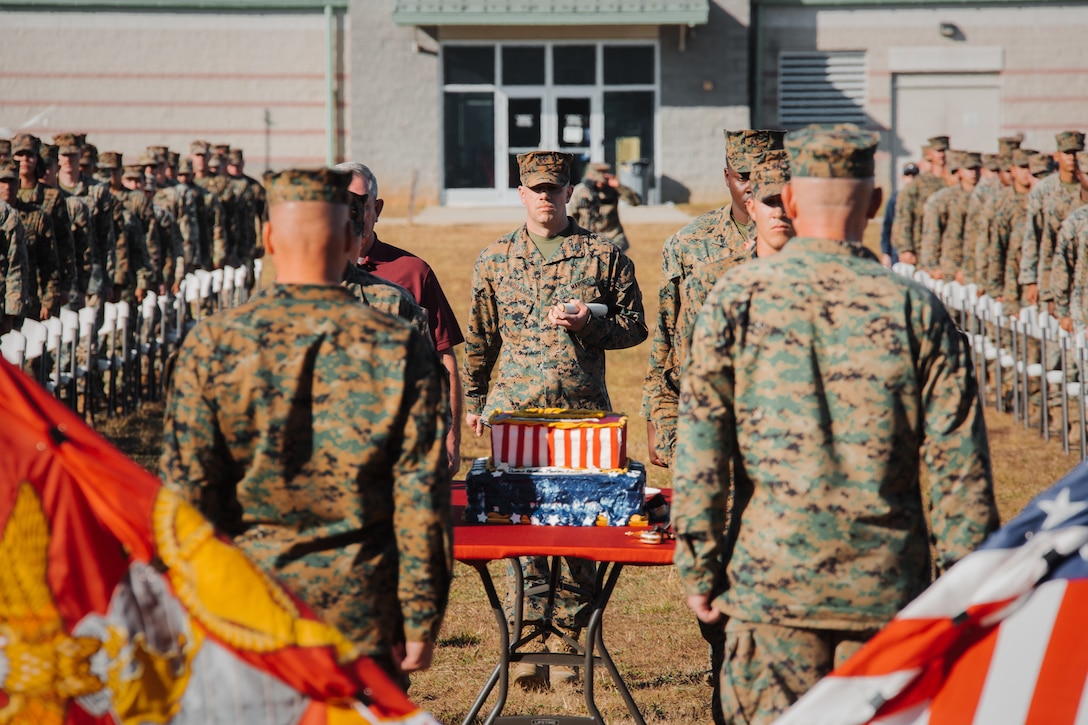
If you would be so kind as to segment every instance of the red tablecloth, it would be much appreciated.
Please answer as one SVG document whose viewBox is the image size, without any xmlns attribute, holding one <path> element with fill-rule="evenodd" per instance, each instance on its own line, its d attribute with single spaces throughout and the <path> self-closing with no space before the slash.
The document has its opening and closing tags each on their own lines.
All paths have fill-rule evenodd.
<svg viewBox="0 0 1088 725">
<path fill-rule="evenodd" d="M 467 503 L 464 481 L 454 481 L 452 492 L 454 523 L 454 557 L 461 562 L 483 561 L 520 556 L 572 556 L 591 560 L 650 566 L 671 564 L 675 545 L 674 541 L 665 541 L 660 544 L 642 544 L 637 534 L 645 529 L 626 527 L 589 527 L 469 524 L 463 521 L 463 509 Z M 671 489 L 665 489 L 661 493 L 671 500 Z"/>
</svg>

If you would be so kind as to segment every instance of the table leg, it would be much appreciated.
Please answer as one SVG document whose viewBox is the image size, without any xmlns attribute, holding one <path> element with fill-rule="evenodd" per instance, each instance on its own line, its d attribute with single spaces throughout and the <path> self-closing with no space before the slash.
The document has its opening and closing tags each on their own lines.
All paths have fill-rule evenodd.
<svg viewBox="0 0 1088 725">
<path fill-rule="evenodd" d="M 584 690 L 587 707 L 597 722 L 604 722 L 596 706 L 593 694 L 593 676 L 594 650 L 603 662 L 636 725 L 645 725 L 644 720 L 604 643 L 602 626 L 604 610 L 611 596 L 623 567 L 620 563 L 612 563 L 610 571 L 608 562 L 601 562 L 598 566 L 596 596 L 594 607 L 586 633 L 586 644 Z M 607 579 L 602 585 L 607 571 Z"/>
<path fill-rule="evenodd" d="M 623 568 L 620 563 L 599 562 L 596 573 L 591 616 L 585 633 L 585 645 L 579 645 L 582 654 L 538 653 L 522 653 L 521 647 L 539 638 L 544 642 L 548 636 L 564 637 L 552 623 L 556 591 L 560 585 L 561 557 L 552 557 L 544 622 L 534 626 L 529 635 L 521 636 L 523 620 L 524 579 L 519 562 L 515 557 L 510 560 L 514 572 L 517 596 L 514 605 L 514 643 L 503 606 L 485 562 L 471 562 L 480 577 L 499 628 L 501 658 L 461 724 L 472 725 L 487 699 L 498 684 L 497 699 L 484 724 L 491 725 L 497 722 L 507 700 L 509 689 L 509 665 L 516 661 L 527 661 L 542 664 L 575 664 L 582 665 L 585 702 L 593 724 L 605 725 L 605 721 L 595 703 L 594 688 L 594 668 L 598 658 L 603 662 L 636 725 L 646 724 L 604 643 L 602 630 L 603 614 Z M 568 722 L 589 722 L 589 719 L 564 716 L 535 718 L 502 718 L 503 722 L 541 721 Z"/>
<path fill-rule="evenodd" d="M 471 725 L 497 683 L 499 687 L 496 703 L 485 723 L 493 723 L 503 709 L 508 695 L 510 654 L 510 633 L 502 603 L 497 594 L 487 566 L 487 562 L 473 562 L 472 566 L 476 569 L 480 577 L 493 612 L 498 624 L 500 639 L 500 660 L 463 721 L 463 725 Z M 522 618 L 521 597 L 515 604 L 515 624 L 520 626 Z M 520 592 L 523 588 L 523 581 L 520 567 L 515 567 L 516 571 L 517 587 Z"/>
</svg>

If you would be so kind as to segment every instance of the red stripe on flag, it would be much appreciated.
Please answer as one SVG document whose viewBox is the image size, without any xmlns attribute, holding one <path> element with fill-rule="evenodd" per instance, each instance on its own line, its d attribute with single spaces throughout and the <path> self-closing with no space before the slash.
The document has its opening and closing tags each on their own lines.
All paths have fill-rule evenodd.
<svg viewBox="0 0 1088 725">
<path fill-rule="evenodd" d="M 992 628 L 982 639 L 964 637 L 944 658 L 942 668 L 933 667 L 934 674 L 939 678 L 947 668 L 947 677 L 943 682 L 934 683 L 940 687 L 930 706 L 930 723 L 967 723 L 971 721 L 977 708 L 998 638 L 998 628 Z"/>
<path fill-rule="evenodd" d="M 1025 725 L 1074 722 L 1081 703 L 1080 695 L 1084 690 L 1088 669 L 1088 650 L 1083 641 L 1085 611 L 1088 604 L 1088 582 L 1081 580 L 1070 580 L 1052 629 L 1047 650 L 1039 671 Z"/>
<path fill-rule="evenodd" d="M 527 428 L 532 440 L 531 466 L 540 466 L 539 430 L 537 426 L 530 426 Z"/>
</svg>

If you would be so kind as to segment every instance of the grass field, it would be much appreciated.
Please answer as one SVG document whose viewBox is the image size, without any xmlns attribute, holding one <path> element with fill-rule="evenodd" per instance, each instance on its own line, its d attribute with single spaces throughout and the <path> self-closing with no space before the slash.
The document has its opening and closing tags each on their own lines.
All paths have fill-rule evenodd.
<svg viewBox="0 0 1088 725">
<path fill-rule="evenodd" d="M 648 723 L 710 723 L 710 687 L 705 683 L 706 650 L 692 616 L 686 608 L 677 576 L 671 567 L 629 568 L 623 574 L 606 615 L 604 629 L 610 651 Z M 413 678 L 410 695 L 444 723 L 460 722 L 495 664 L 498 647 L 496 627 L 476 572 L 458 563 L 448 613 L 432 669 Z M 1059 442 L 1044 443 L 1036 433 L 1014 425 L 1011 416 L 997 414 L 989 407 L 987 414 L 999 507 L 1004 520 L 1019 511 L 1034 495 L 1066 473 L 1079 460 L 1077 454 L 1065 455 Z M 411 226 L 391 220 L 377 225 L 381 239 L 413 251 L 431 263 L 463 325 L 466 320 L 472 265 L 479 250 L 510 228 L 479 226 Z M 628 412 L 631 456 L 646 461 L 645 426 L 638 413 L 650 341 L 637 347 L 608 354 L 608 385 L 615 409 Z M 661 244 L 676 226 L 629 226 L 630 251 L 644 295 L 647 320 L 655 319 Z M 161 406 L 146 406 L 136 417 L 108 423 L 103 430 L 124 450 L 150 469 L 155 467 L 158 454 Z M 548 713 L 585 714 L 580 691 L 566 686 L 550 693 L 523 693 L 512 687 L 505 715 L 534 715 Z M 608 723 L 630 722 L 623 704 L 605 675 L 596 677 L 597 702 Z M 463 447 L 463 473 L 473 458 L 489 454 L 486 439 L 475 439 L 466 430 Z M 667 470 L 650 467 L 648 485 L 670 487 Z M 501 586 L 503 565 L 493 564 L 493 573 Z"/>
</svg>

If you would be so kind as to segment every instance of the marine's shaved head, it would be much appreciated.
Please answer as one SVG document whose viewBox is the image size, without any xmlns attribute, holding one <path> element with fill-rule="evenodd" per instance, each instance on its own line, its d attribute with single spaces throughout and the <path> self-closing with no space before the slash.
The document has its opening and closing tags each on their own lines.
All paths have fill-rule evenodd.
<svg viewBox="0 0 1088 725">
<path fill-rule="evenodd" d="M 347 205 L 322 201 L 290 201 L 272 205 L 269 209 L 269 220 L 264 229 L 265 250 L 272 256 L 276 269 L 276 282 L 284 284 L 339 284 L 343 275 L 345 257 L 354 243 Z"/>
<path fill-rule="evenodd" d="M 874 217 L 880 206 L 883 197 L 881 188 L 875 187 L 873 179 L 801 177 L 794 176 L 783 190 L 782 196 L 786 212 L 793 221 L 793 225 L 798 237 L 814 237 L 839 240 L 862 241 L 868 221 Z"/>
</svg>

